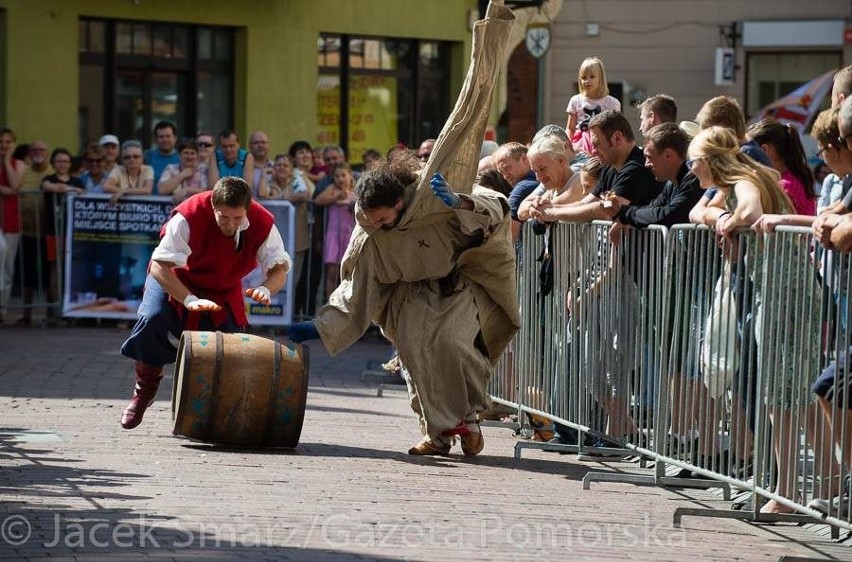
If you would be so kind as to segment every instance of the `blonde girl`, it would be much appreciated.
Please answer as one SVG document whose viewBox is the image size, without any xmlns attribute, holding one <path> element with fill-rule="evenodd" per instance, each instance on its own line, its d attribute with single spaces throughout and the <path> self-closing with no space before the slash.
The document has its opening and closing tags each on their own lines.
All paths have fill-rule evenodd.
<svg viewBox="0 0 852 562">
<path fill-rule="evenodd" d="M 588 130 L 588 122 L 596 115 L 606 110 L 621 111 L 621 104 L 617 99 L 609 95 L 606 74 L 603 63 L 599 57 L 588 57 L 581 63 L 578 74 L 578 93 L 571 98 L 566 109 L 568 115 L 566 130 L 576 152 L 584 152 L 588 154 L 594 154 L 594 150 Z"/>
</svg>

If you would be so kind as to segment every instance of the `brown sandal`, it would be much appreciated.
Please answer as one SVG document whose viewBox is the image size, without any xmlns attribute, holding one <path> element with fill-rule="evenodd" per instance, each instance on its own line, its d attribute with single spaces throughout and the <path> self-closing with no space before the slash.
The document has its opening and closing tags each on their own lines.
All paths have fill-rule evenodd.
<svg viewBox="0 0 852 562">
<path fill-rule="evenodd" d="M 449 455 L 451 445 L 441 446 L 432 441 L 429 437 L 426 437 L 413 447 L 408 450 L 408 454 L 412 455 L 424 456 Z"/>
<path fill-rule="evenodd" d="M 482 433 L 478 431 L 470 431 L 469 433 L 460 437 L 462 450 L 465 456 L 474 456 L 480 453 L 484 447 L 484 439 Z"/>
</svg>

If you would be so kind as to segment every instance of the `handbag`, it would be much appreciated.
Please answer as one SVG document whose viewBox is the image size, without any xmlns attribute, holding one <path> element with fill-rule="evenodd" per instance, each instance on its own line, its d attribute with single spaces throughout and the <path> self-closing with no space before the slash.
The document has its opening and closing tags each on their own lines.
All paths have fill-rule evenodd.
<svg viewBox="0 0 852 562">
<path fill-rule="evenodd" d="M 730 264 L 726 263 L 723 273 L 717 281 L 714 289 L 710 312 L 704 323 L 704 338 L 701 346 L 700 359 L 704 384 L 711 398 L 719 398 L 730 388 L 733 377 L 738 367 L 739 359 L 736 300 L 730 287 Z"/>
<path fill-rule="evenodd" d="M 553 243 L 553 239 L 549 225 L 544 228 L 543 236 L 545 236 L 545 241 L 541 253 L 536 261 L 540 262 L 539 277 L 539 294 L 543 297 L 548 296 L 553 290 L 554 282 Z"/>
</svg>

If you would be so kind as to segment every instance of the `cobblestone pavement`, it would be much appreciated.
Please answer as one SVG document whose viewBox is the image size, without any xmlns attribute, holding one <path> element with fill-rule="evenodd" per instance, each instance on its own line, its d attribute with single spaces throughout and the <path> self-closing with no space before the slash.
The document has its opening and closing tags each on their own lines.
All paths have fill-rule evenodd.
<svg viewBox="0 0 852 562">
<path fill-rule="evenodd" d="M 337 358 L 329 358 L 319 345 L 311 345 L 311 382 L 301 444 L 293 451 L 223 449 L 173 438 L 169 398 L 172 376 L 169 369 L 157 401 L 137 430 L 123 431 L 117 422 L 131 390 L 130 364 L 117 351 L 126 331 L 113 328 L 0 328 L 0 335 L 0 559 L 153 560 L 550 560 L 711 560 L 852 559 L 852 549 L 792 525 L 758 526 L 730 520 L 685 517 L 681 529 L 671 528 L 672 511 L 679 506 L 727 507 L 709 491 L 680 492 L 614 483 L 593 484 L 590 491 L 582 491 L 581 480 L 589 469 L 636 471 L 636 463 L 583 464 L 574 457 L 528 450 L 520 461 L 512 457 L 516 438 L 508 429 L 485 427 L 486 448 L 480 457 L 418 458 L 404 452 L 420 438 L 404 392 L 388 392 L 377 398 L 375 385 L 361 380 L 367 361 L 386 359 L 390 348 L 376 337 L 368 337 Z"/>
</svg>

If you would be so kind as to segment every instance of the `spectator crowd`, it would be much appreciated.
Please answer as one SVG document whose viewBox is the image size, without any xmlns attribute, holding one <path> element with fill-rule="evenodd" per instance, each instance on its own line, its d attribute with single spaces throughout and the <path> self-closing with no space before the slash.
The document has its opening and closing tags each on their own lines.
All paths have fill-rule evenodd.
<svg viewBox="0 0 852 562">
<path fill-rule="evenodd" d="M 594 57 L 584 60 L 577 77 L 581 91 L 567 103 L 565 127 L 547 125 L 532 139 L 511 139 L 503 144 L 483 142 L 479 181 L 506 193 L 511 211 L 513 240 L 520 244 L 524 221 L 535 222 L 534 231 L 548 237 L 553 224 L 611 221 L 610 238 L 616 244 L 624 229 L 694 223 L 711 227 L 721 240 L 732 244 L 743 228 L 770 234 L 781 225 L 808 226 L 823 249 L 852 253 L 852 66 L 836 73 L 829 108 L 818 115 L 810 132 L 818 147 L 816 167 L 809 164 L 798 130 L 767 116 L 748 125 L 738 101 L 724 95 L 707 100 L 693 121 L 678 121 L 677 100 L 665 94 L 652 95 L 639 105 L 638 139 L 618 100 L 609 95 L 603 61 Z M 31 325 L 35 290 L 44 289 L 48 303 L 56 304 L 60 290 L 57 261 L 63 250 L 56 211 L 67 193 L 109 193 L 113 204 L 128 196 L 166 195 L 176 203 L 210 188 L 223 176 L 240 176 L 250 184 L 255 198 L 286 200 L 295 207 L 293 273 L 296 318 L 311 317 L 339 283 L 339 267 L 355 224 L 354 187 L 360 175 L 339 146 L 316 148 L 303 139 L 290 143 L 287 151 L 273 152 L 270 148 L 281 142 L 258 130 L 249 134 L 247 149 L 234 129 L 180 138 L 174 124 L 162 120 L 154 128 L 154 145 L 146 149 L 140 141 L 105 134 L 78 158 L 62 147 L 52 148 L 41 139 L 18 145 L 13 130 L 0 129 L 0 218 L 0 323 L 10 321 L 9 304 L 13 286 L 19 286 L 24 307 L 16 323 Z M 837 459 L 830 439 L 815 439 L 814 449 L 839 476 L 852 471 L 852 417 L 844 372 L 833 364 L 813 380 L 812 399 L 805 404 L 773 404 L 773 453 L 780 469 L 776 491 L 783 496 L 795 495 L 794 477 L 782 469 L 793 461 L 797 437 L 779 429 L 793 424 L 795 408 L 811 409 L 830 427 L 844 424 L 845 431 L 832 431 L 844 456 Z M 362 156 L 364 170 L 408 154 L 426 164 L 436 140 L 426 138 L 415 151 L 402 146 L 367 150 Z M 827 485 L 812 507 L 849 518 L 849 477 L 839 485 Z M 610 421 L 608 434 L 629 434 L 635 422 L 619 412 L 623 405 L 602 392 L 596 405 Z M 700 444 L 713 429 L 699 426 L 669 428 L 674 438 L 698 435 L 697 455 L 712 455 L 716 448 Z M 553 444 L 574 442 L 570 428 L 555 426 Z M 824 259 L 813 267 L 823 283 L 832 285 L 832 274 Z M 770 500 L 763 509 L 777 514 L 792 511 L 789 507 Z M 710 399 L 697 390 L 689 396 L 708 404 Z M 49 307 L 48 319 L 56 318 L 56 307 Z"/>
</svg>

